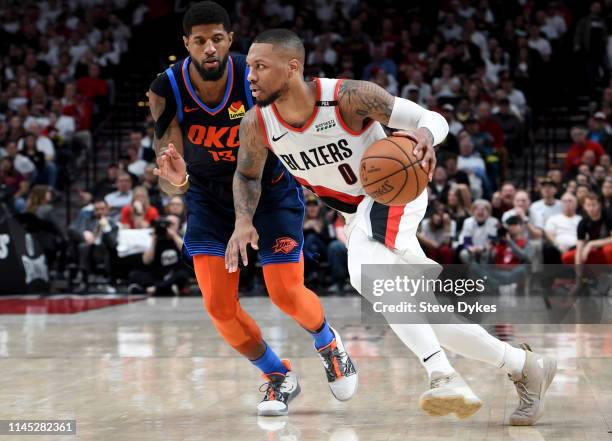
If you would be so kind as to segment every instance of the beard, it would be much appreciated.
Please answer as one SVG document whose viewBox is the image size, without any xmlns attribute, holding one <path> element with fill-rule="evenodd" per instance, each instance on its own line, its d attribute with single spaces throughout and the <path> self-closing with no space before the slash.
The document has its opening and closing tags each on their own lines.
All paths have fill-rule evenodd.
<svg viewBox="0 0 612 441">
<path fill-rule="evenodd" d="M 288 85 L 286 82 L 283 86 L 276 91 L 271 93 L 268 97 L 264 98 L 254 98 L 257 105 L 261 108 L 266 107 L 273 103 L 281 97 L 284 92 L 288 89 Z"/>
<path fill-rule="evenodd" d="M 228 59 L 228 54 L 224 58 L 219 60 L 219 66 L 215 69 L 207 69 L 201 64 L 192 58 L 193 64 L 199 74 L 204 81 L 216 81 L 220 79 L 224 74 Z"/>
</svg>

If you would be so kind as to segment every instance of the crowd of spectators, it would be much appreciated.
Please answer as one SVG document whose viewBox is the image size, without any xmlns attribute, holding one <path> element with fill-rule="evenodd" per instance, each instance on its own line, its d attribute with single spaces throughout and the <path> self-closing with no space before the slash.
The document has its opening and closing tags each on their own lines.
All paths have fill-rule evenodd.
<svg viewBox="0 0 612 441">
<path fill-rule="evenodd" d="M 80 195 L 82 208 L 68 229 L 73 246 L 73 253 L 78 257 L 77 290 L 88 290 L 91 273 L 106 276 L 105 290 L 112 290 L 110 281 L 123 280 L 131 292 L 164 295 L 184 293 L 189 291 L 190 271 L 181 258 L 183 244 L 182 237 L 185 229 L 186 209 L 182 196 L 169 197 L 159 191 L 157 176 L 153 174 L 154 165 L 132 154 L 119 157 L 119 163 L 109 163 L 105 175 L 90 190 L 81 190 Z M 145 152 L 151 149 L 150 139 L 144 135 L 145 129 L 131 133 L 126 143 L 130 145 L 129 150 Z M 135 163 L 145 162 L 142 166 L 132 167 Z"/>
<path fill-rule="evenodd" d="M 72 236 L 65 223 L 60 221 L 55 207 L 84 164 L 86 154 L 96 148 L 94 130 L 106 115 L 112 102 L 121 56 L 127 49 L 131 30 L 118 16 L 125 11 L 125 2 L 117 1 L 101 2 L 81 0 L 65 1 L 48 1 L 5 4 L 0 10 L 0 197 L 3 209 L 7 209 L 29 232 L 34 233 L 41 244 L 50 269 L 66 270 L 66 259 L 80 259 L 70 253 Z"/>
<path fill-rule="evenodd" d="M 253 37 L 264 28 L 287 26 L 301 35 L 307 49 L 305 77 L 323 76 L 371 80 L 393 94 L 407 98 L 446 116 L 451 132 L 438 151 L 438 164 L 428 190 L 431 204 L 417 236 L 429 256 L 440 263 L 493 264 L 499 285 L 511 285 L 525 275 L 514 270 L 519 263 L 612 263 L 606 240 L 611 231 L 612 175 L 610 156 L 612 145 L 612 85 L 609 81 L 608 30 L 611 10 L 597 0 L 581 7 L 567 1 L 444 0 L 435 11 L 433 20 L 425 1 L 408 11 L 404 2 L 390 1 L 379 7 L 372 2 L 320 0 L 305 4 L 279 0 L 268 1 L 244 0 L 230 3 L 235 33 L 233 51 L 245 53 Z M 4 11 L 1 34 L 8 37 L 0 59 L 0 181 L 18 213 L 44 213 L 61 181 L 62 171 L 82 150 L 92 148 L 91 132 L 112 99 L 121 54 L 126 50 L 131 29 L 114 9 L 122 10 L 124 2 L 51 1 L 29 4 L 22 12 Z M 188 291 L 187 275 L 179 259 L 186 211 L 181 197 L 168 198 L 159 190 L 154 172 L 153 126 L 150 119 L 123 139 L 120 156 L 92 188 L 81 190 L 82 208 L 68 228 L 47 218 L 60 231 L 55 239 L 78 264 L 78 279 L 86 287 L 90 273 L 103 273 L 127 281 L 134 292 L 166 294 Z M 582 62 L 584 82 L 595 95 L 599 110 L 588 117 L 588 125 L 572 128 L 569 150 L 562 164 L 553 164 L 534 189 L 519 188 L 511 171 L 514 164 L 532 144 L 533 104 L 554 75 L 554 60 L 569 56 L 560 52 L 568 45 Z M 312 286 L 342 293 L 347 285 L 346 248 L 343 219 L 306 193 L 305 239 L 306 281 Z M 133 10 L 132 24 L 140 23 L 151 11 L 142 5 Z M 53 257 L 61 262 L 67 258 L 60 253 Z"/>
<path fill-rule="evenodd" d="M 5 194 L 13 195 L 14 211 L 21 214 L 26 208 L 26 200 L 31 188 L 36 185 L 47 185 L 54 192 L 68 184 L 69 176 L 84 152 L 93 149 L 92 131 L 105 113 L 112 99 L 113 81 L 122 54 L 127 48 L 130 30 L 114 13 L 120 8 L 118 2 L 101 4 L 84 1 L 63 2 L 50 0 L 1 9 L 0 47 L 0 157 L 3 161 L 3 172 L 0 179 Z"/>
</svg>

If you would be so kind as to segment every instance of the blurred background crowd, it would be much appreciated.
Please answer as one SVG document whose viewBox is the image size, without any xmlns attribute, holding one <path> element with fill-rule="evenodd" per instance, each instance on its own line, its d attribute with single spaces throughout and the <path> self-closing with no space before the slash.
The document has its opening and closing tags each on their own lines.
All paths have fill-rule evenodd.
<svg viewBox="0 0 612 441">
<path fill-rule="evenodd" d="M 302 37 L 307 48 L 306 75 L 371 80 L 390 92 L 445 115 L 451 132 L 438 151 L 438 164 L 429 187 L 429 210 L 418 235 L 429 257 L 443 264 L 460 263 L 491 276 L 502 289 L 512 290 L 525 279 L 522 263 L 543 264 L 612 263 L 612 193 L 612 85 L 609 74 L 612 55 L 612 1 L 490 0 L 393 1 L 321 0 L 310 1 L 242 0 L 223 3 L 233 16 L 234 52 L 246 53 L 254 35 L 269 27 L 290 27 Z M 186 210 L 182 197 L 168 197 L 159 190 L 154 169 L 153 129 L 144 94 L 155 75 L 184 55 L 179 21 L 189 2 L 106 0 L 52 0 L 35 2 L 5 2 L 0 11 L 0 199 L 3 209 L 39 240 L 48 264 L 57 290 L 81 291 L 126 289 L 156 295 L 188 294 L 192 286 L 192 271 L 182 262 L 181 252 Z M 307 284 L 322 294 L 347 292 L 346 246 L 343 219 L 307 193 L 304 225 Z M 257 265 L 243 271 L 243 292 L 260 293 L 262 284 Z"/>
</svg>

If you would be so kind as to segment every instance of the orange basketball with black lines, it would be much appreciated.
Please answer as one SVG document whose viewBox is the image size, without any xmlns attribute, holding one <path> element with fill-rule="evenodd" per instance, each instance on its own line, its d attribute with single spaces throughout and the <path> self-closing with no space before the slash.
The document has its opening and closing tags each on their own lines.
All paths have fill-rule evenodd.
<svg viewBox="0 0 612 441">
<path fill-rule="evenodd" d="M 365 192 L 377 202 L 388 206 L 402 206 L 416 199 L 425 189 L 428 183 L 428 173 L 427 166 L 412 153 L 416 144 L 415 140 L 405 137 L 391 136 L 379 140 L 371 144 L 362 155 L 360 166 L 360 178 Z"/>
</svg>

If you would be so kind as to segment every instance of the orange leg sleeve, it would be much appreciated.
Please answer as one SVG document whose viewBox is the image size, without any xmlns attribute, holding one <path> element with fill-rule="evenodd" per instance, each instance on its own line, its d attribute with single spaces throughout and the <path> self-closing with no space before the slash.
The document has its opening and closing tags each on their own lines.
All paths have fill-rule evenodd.
<svg viewBox="0 0 612 441">
<path fill-rule="evenodd" d="M 238 298 L 238 292 L 239 272 L 230 273 L 226 270 L 223 257 L 203 255 L 195 255 L 193 261 L 197 281 L 203 297 L 204 305 L 210 316 L 217 330 L 227 343 L 240 353 L 252 360 L 264 354 L 265 348 L 259 327 L 251 317 L 241 308 Z"/>
<path fill-rule="evenodd" d="M 263 267 L 263 272 L 266 286 L 272 302 L 284 312 L 296 320 L 301 326 L 310 331 L 316 331 L 322 326 L 324 318 L 324 311 L 318 296 L 304 285 L 304 264 L 302 259 L 297 263 L 290 263 L 268 264 Z"/>
</svg>

